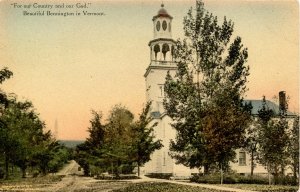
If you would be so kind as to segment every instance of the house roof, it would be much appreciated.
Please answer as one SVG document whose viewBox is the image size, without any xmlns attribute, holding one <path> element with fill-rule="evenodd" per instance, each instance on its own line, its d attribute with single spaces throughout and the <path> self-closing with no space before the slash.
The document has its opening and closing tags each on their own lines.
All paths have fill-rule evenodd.
<svg viewBox="0 0 300 192">
<path fill-rule="evenodd" d="M 251 102 L 253 109 L 252 107 L 251 114 L 254 115 L 258 115 L 258 112 L 261 108 L 262 110 L 262 100 L 244 100 L 244 103 L 248 103 Z M 273 102 L 272 102 L 268 100 L 266 100 L 266 104 L 268 108 L 274 111 L 277 116 L 279 113 L 279 106 Z M 287 111 L 287 115 L 290 116 L 294 116 L 295 114 L 289 111 Z"/>
</svg>

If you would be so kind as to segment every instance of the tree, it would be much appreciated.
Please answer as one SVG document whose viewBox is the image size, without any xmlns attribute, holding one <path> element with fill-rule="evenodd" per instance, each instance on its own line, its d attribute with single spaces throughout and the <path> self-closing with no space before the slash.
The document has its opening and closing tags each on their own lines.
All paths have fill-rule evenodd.
<svg viewBox="0 0 300 192">
<path fill-rule="evenodd" d="M 91 172 L 93 174 L 99 174 L 105 171 L 111 172 L 112 173 L 119 177 L 119 173 L 123 171 L 123 172 L 132 171 L 132 163 L 135 161 L 131 159 L 133 151 L 132 150 L 132 146 L 134 139 L 133 137 L 132 126 L 134 116 L 126 107 L 119 105 L 115 105 L 110 112 L 109 116 L 105 125 L 101 125 L 101 114 L 94 111 L 92 111 L 93 118 L 90 122 L 91 126 L 89 128 L 89 138 L 81 145 L 77 146 L 76 151 L 76 160 L 84 169 L 85 176 Z"/>
<path fill-rule="evenodd" d="M 250 124 L 246 131 L 246 135 L 247 135 L 246 139 L 245 148 L 248 153 L 249 151 L 251 162 L 251 167 L 250 176 L 252 177 L 254 172 L 255 164 L 256 166 L 255 161 L 257 158 L 258 152 L 257 154 L 258 146 L 258 142 L 259 144 L 258 137 L 258 123 L 254 120 L 253 119 L 253 123 Z"/>
<path fill-rule="evenodd" d="M 122 173 L 122 169 L 127 168 L 131 171 L 130 167 L 133 161 L 131 159 L 131 145 L 133 141 L 133 136 L 132 138 L 133 133 L 131 130 L 134 117 L 132 113 L 125 107 L 121 105 L 115 105 L 110 112 L 110 114 L 107 120 L 107 123 L 105 127 L 106 135 L 106 140 L 105 138 L 106 146 L 106 155 L 110 162 L 111 166 L 111 170 L 118 178 L 121 171 Z"/>
<path fill-rule="evenodd" d="M 100 112 L 95 112 L 97 111 L 92 110 L 92 115 L 93 117 L 91 121 L 90 119 L 90 127 L 88 128 L 89 136 L 90 136 L 87 140 L 87 142 L 89 145 L 94 147 L 97 148 L 101 147 L 104 143 L 105 128 L 103 124 L 102 126 L 101 120 L 102 116 Z"/>
<path fill-rule="evenodd" d="M 289 137 L 287 132 L 288 128 L 288 123 L 284 117 L 282 116 L 276 118 L 275 114 L 273 110 L 269 109 L 266 103 L 265 97 L 263 97 L 262 105 L 262 109 L 258 110 L 259 124 L 259 136 L 258 134 L 259 148 L 258 150 L 259 154 L 259 162 L 263 165 L 267 167 L 268 172 L 274 174 L 275 184 L 278 184 L 279 180 L 280 169 L 281 167 L 281 174 L 284 175 L 284 168 L 287 163 L 287 158 L 288 154 L 287 153 L 288 141 Z"/>
<path fill-rule="evenodd" d="M 108 171 L 118 177 L 120 173 L 131 173 L 136 163 L 138 168 L 146 162 L 150 160 L 150 156 L 156 149 L 160 149 L 162 145 L 159 140 L 157 141 L 154 140 L 153 129 L 157 124 L 150 124 L 151 118 L 148 113 L 149 113 L 151 103 L 147 103 L 146 107 L 143 110 L 137 121 L 133 121 L 134 117 L 132 113 L 125 107 L 121 105 L 115 105 L 110 112 L 106 124 L 101 124 L 101 114 L 94 111 L 92 111 L 92 121 L 90 119 L 89 136 L 84 143 L 76 147 L 76 154 L 75 156 L 76 160 L 84 170 L 85 175 L 94 174 L 99 174 L 105 171 Z"/>
<path fill-rule="evenodd" d="M 96 174 L 99 174 L 94 170 L 90 168 L 95 167 L 105 166 L 103 163 L 103 159 L 104 159 L 103 155 L 105 152 L 105 127 L 106 126 L 102 125 L 101 120 L 102 116 L 100 112 L 95 112 L 97 111 L 92 110 L 92 118 L 90 121 L 90 127 L 88 128 L 89 136 L 86 141 L 82 144 L 81 144 L 76 147 L 76 157 L 75 155 L 76 160 L 80 166 L 84 168 L 84 173 L 86 176 L 90 174 L 91 171 Z"/>
<path fill-rule="evenodd" d="M 174 78 L 167 74 L 165 86 L 166 97 L 164 104 L 167 114 L 174 120 L 172 125 L 177 131 L 177 135 L 170 147 L 173 156 L 179 162 L 192 168 L 197 167 L 204 167 L 204 174 L 209 173 L 210 169 L 213 165 L 218 165 L 221 170 L 229 167 L 228 163 L 235 158 L 235 150 L 243 145 L 245 137 L 245 128 L 248 124 L 250 120 L 250 113 L 247 107 L 243 103 L 243 95 L 247 89 L 246 88 L 247 77 L 249 74 L 249 68 L 246 64 L 248 56 L 247 48 L 244 48 L 240 37 L 236 37 L 232 42 L 231 38 L 233 31 L 233 23 L 224 18 L 223 24 L 219 26 L 217 18 L 204 9 L 204 5 L 202 1 L 197 1 L 195 11 L 191 8 L 188 13 L 184 18 L 184 30 L 186 38 L 182 41 L 178 40 L 176 45 L 174 54 L 178 69 Z"/>
<path fill-rule="evenodd" d="M 9 96 L 4 92 L 0 90 L 0 152 L 4 155 L 5 173 L 5 178 L 9 178 L 9 173 L 8 168 L 9 164 L 20 167 L 22 173 L 22 177 L 26 177 L 26 170 L 28 166 L 36 167 L 45 174 L 51 169 L 53 171 L 62 166 L 62 163 L 66 162 L 66 156 L 62 155 L 64 148 L 52 138 L 50 131 L 44 132 L 45 124 L 44 122 L 40 120 L 39 116 L 36 112 L 33 105 L 30 101 L 18 101 L 17 96 L 12 94 Z M 13 73 L 6 68 L 5 68 L 0 71 L 0 84 L 12 76 Z M 58 161 L 54 161 L 55 158 Z M 56 167 L 55 169 L 51 168 Z"/>
<path fill-rule="evenodd" d="M 9 70 L 6 68 L 2 68 L 4 69 L 0 70 L 0 84 L 1 84 L 6 80 L 12 77 L 13 75 L 13 73 Z M 0 89 L 0 104 L 2 108 L 7 106 L 8 105 L 8 101 L 6 93 L 4 92 Z"/>
<path fill-rule="evenodd" d="M 290 135 L 289 142 L 290 140 L 288 152 L 290 155 L 291 163 L 292 171 L 293 169 L 293 174 L 294 184 L 297 184 L 297 176 L 299 173 L 299 116 L 296 116 L 294 119 L 293 126 L 291 131 L 289 135 Z"/>
<path fill-rule="evenodd" d="M 153 133 L 155 125 L 157 127 L 157 123 L 150 125 L 152 118 L 149 114 L 150 107 L 152 102 L 148 102 L 139 117 L 139 120 L 135 122 L 132 126 L 133 136 L 132 151 L 133 149 L 133 156 L 132 160 L 136 161 L 137 162 L 138 170 L 138 176 L 140 176 L 140 167 L 150 160 L 150 156 L 154 151 L 159 149 L 162 147 L 161 140 L 158 140 L 154 141 L 155 137 Z"/>
</svg>

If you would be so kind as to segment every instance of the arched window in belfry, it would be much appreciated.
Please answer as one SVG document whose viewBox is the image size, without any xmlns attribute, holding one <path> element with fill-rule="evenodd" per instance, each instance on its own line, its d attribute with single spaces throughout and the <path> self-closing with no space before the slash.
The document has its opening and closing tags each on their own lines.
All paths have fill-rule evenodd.
<svg viewBox="0 0 300 192">
<path fill-rule="evenodd" d="M 157 43 L 154 47 L 155 59 L 156 61 L 157 59 L 157 53 L 160 52 L 160 47 Z"/>
<path fill-rule="evenodd" d="M 169 45 L 165 43 L 165 45 L 164 43 L 162 47 L 162 51 L 163 55 L 165 61 L 166 59 L 166 54 L 169 50 L 170 51 Z"/>
</svg>

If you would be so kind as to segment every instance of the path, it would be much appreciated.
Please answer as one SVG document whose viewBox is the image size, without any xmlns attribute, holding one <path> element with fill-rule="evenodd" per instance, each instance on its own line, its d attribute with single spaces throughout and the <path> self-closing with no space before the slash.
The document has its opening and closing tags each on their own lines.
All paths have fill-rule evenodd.
<svg viewBox="0 0 300 192">
<path fill-rule="evenodd" d="M 21 183 L 14 186 L 9 186 L 2 188 L 6 191 L 32 191 L 55 192 L 76 192 L 89 191 L 108 192 L 117 189 L 124 188 L 128 186 L 132 183 L 155 182 L 160 183 L 164 182 L 176 184 L 207 188 L 225 191 L 244 192 L 252 192 L 250 191 L 226 187 L 222 186 L 218 186 L 206 184 L 202 184 L 192 183 L 185 181 L 168 180 L 160 179 L 150 178 L 143 176 L 139 179 L 128 180 L 118 181 L 97 180 L 91 177 L 83 177 L 83 170 L 78 171 L 79 165 L 72 159 L 62 170 L 55 174 L 64 176 L 61 181 L 56 182 L 44 183 L 39 183 L 31 185 L 25 185 Z M 1 185 L 0 190 L 1 192 Z"/>
<path fill-rule="evenodd" d="M 244 190 L 240 189 L 232 188 L 221 186 L 219 186 L 207 184 L 191 183 L 192 182 L 182 181 L 170 180 L 160 179 L 150 178 L 143 176 L 140 177 L 142 178 L 137 180 L 133 180 L 131 181 L 136 183 L 141 182 L 164 182 L 176 184 L 185 185 L 191 186 L 200 187 L 211 189 L 214 189 L 223 191 L 246 192 L 255 192 L 257 191 Z"/>
<path fill-rule="evenodd" d="M 68 192 L 79 191 L 92 188 L 96 191 L 107 192 L 105 191 L 110 191 L 114 189 L 122 188 L 126 186 L 130 183 L 154 182 L 164 182 L 176 184 L 192 186 L 220 190 L 224 191 L 245 192 L 255 192 L 253 191 L 245 190 L 220 186 L 205 184 L 192 183 L 183 181 L 170 180 L 150 178 L 141 175 L 141 179 L 130 180 L 122 181 L 123 182 L 114 181 L 110 182 L 97 180 L 90 177 L 82 177 L 83 172 L 78 170 L 79 165 L 73 160 L 70 163 L 57 173 L 59 175 L 65 175 L 61 182 L 57 183 L 54 188 L 51 189 L 51 191 L 62 192 Z"/>
<path fill-rule="evenodd" d="M 57 173 L 59 175 L 66 175 L 61 182 L 60 181 L 52 191 L 63 192 L 67 192 L 78 191 L 92 188 L 98 191 L 110 191 L 119 188 L 124 187 L 130 183 L 154 182 L 164 182 L 176 184 L 207 188 L 225 191 L 244 192 L 255 192 L 253 191 L 245 190 L 233 188 L 228 188 L 228 187 L 205 184 L 192 183 L 183 181 L 170 180 L 150 178 L 141 175 L 141 179 L 127 180 L 122 182 L 112 181 L 114 182 L 101 181 L 88 177 L 81 177 L 83 174 L 83 172 L 78 170 L 79 165 L 73 160 L 70 163 Z"/>
<path fill-rule="evenodd" d="M 103 181 L 97 180 L 91 177 L 84 177 L 83 174 L 83 170 L 78 171 L 79 165 L 73 160 L 71 160 L 69 164 L 66 165 L 63 169 L 59 171 L 56 175 L 64 175 L 63 179 L 59 182 L 52 186 L 48 187 L 42 191 L 61 192 L 70 192 L 91 191 L 108 192 L 114 189 L 118 189 L 126 186 L 131 182 L 119 182 Z"/>
</svg>

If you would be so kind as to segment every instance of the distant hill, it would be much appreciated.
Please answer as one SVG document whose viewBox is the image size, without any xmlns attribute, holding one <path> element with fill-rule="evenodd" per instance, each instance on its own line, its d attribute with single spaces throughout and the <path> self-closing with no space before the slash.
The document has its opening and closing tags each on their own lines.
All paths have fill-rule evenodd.
<svg viewBox="0 0 300 192">
<path fill-rule="evenodd" d="M 78 145 L 84 142 L 84 140 L 58 140 L 59 143 L 63 144 L 67 147 L 70 148 L 74 148 Z"/>
</svg>

